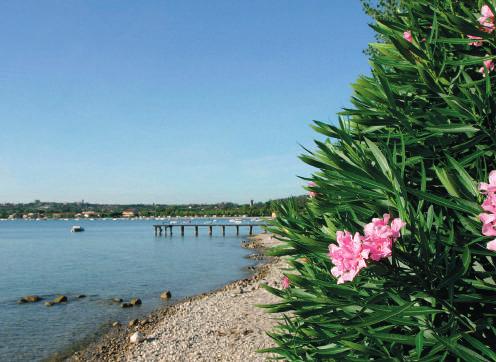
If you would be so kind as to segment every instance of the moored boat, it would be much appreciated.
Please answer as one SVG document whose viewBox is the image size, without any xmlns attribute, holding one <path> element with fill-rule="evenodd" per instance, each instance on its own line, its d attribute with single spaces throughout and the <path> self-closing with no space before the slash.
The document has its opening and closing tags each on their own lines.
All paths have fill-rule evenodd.
<svg viewBox="0 0 496 362">
<path fill-rule="evenodd" d="M 76 226 L 72 226 L 71 231 L 72 232 L 83 232 L 84 230 L 84 228 L 78 225 L 74 225 Z"/>
</svg>

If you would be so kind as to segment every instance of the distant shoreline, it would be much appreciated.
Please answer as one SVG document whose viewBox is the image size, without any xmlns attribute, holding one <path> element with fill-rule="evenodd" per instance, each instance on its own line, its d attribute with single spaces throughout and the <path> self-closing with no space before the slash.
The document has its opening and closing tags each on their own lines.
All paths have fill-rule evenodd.
<svg viewBox="0 0 496 362">
<path fill-rule="evenodd" d="M 269 216 L 214 216 L 179 216 L 157 217 L 134 217 L 130 218 L 126 217 L 119 217 L 115 218 L 107 217 L 77 218 L 0 218 L 0 221 L 46 221 L 50 220 L 65 221 L 89 221 L 104 220 L 108 221 L 131 220 L 148 220 L 163 221 L 167 220 L 188 219 L 222 219 L 250 219 L 257 218 L 267 220 L 272 218 Z"/>
</svg>

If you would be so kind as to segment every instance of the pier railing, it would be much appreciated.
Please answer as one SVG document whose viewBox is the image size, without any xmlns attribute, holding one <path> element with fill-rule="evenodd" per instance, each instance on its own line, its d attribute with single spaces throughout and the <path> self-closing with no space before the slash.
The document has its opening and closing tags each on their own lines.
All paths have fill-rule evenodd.
<svg viewBox="0 0 496 362">
<path fill-rule="evenodd" d="M 167 231 L 169 230 L 169 235 L 173 236 L 173 229 L 176 228 L 180 229 L 180 235 L 184 236 L 185 232 L 185 228 L 194 228 L 195 236 L 199 236 L 199 228 L 208 228 L 208 235 L 212 236 L 213 232 L 213 228 L 221 228 L 223 237 L 226 233 L 226 228 L 236 228 L 236 235 L 240 235 L 240 228 L 249 228 L 249 235 L 253 235 L 253 228 L 266 226 L 267 224 L 263 222 L 254 222 L 252 223 L 242 223 L 238 224 L 228 223 L 216 223 L 194 224 L 173 224 L 169 223 L 159 224 L 153 225 L 156 236 L 167 235 Z"/>
</svg>

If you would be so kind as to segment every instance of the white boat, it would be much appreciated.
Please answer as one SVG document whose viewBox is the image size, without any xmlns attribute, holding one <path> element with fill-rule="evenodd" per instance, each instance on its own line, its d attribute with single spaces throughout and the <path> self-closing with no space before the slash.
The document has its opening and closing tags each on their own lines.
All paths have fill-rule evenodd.
<svg viewBox="0 0 496 362">
<path fill-rule="evenodd" d="M 72 226 L 71 231 L 72 232 L 83 232 L 84 230 L 84 228 L 80 226 L 76 225 L 74 226 Z"/>
</svg>

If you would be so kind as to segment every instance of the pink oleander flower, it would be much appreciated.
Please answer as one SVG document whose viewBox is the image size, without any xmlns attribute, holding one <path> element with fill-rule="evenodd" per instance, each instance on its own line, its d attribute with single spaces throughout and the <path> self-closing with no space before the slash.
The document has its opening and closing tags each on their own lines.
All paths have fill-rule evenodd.
<svg viewBox="0 0 496 362">
<path fill-rule="evenodd" d="M 405 31 L 403 34 L 403 38 L 407 41 L 411 43 L 413 42 L 413 39 L 411 31 Z"/>
<path fill-rule="evenodd" d="M 479 190 L 483 193 L 492 193 L 496 192 L 496 170 L 494 170 L 489 173 L 489 183 L 486 183 L 482 182 L 478 184 Z"/>
<path fill-rule="evenodd" d="M 482 205 L 481 205 L 485 212 L 486 211 L 492 213 L 496 213 L 496 194 L 492 193 L 491 192 L 483 202 Z"/>
<path fill-rule="evenodd" d="M 479 23 L 483 26 L 482 30 L 486 32 L 491 33 L 495 30 L 494 17 L 494 15 L 488 5 L 483 5 L 481 9 L 481 14 L 482 16 L 478 18 Z"/>
<path fill-rule="evenodd" d="M 487 213 L 481 213 L 479 216 L 480 220 L 483 224 L 482 229 L 482 234 L 486 236 L 496 236 L 496 170 L 492 170 L 489 175 L 489 183 L 481 182 L 478 187 L 481 192 L 482 193 L 487 195 L 481 206 Z M 487 243 L 486 248 L 491 251 L 496 251 L 496 240 L 493 240 Z"/>
<path fill-rule="evenodd" d="M 375 261 L 391 256 L 393 243 L 400 235 L 400 229 L 406 225 L 400 218 L 395 218 L 389 226 L 390 214 L 384 214 L 383 219 L 374 218 L 370 224 L 365 225 L 364 229 L 363 248 L 369 251 L 370 258 Z"/>
<path fill-rule="evenodd" d="M 365 261 L 368 257 L 369 251 L 363 249 L 361 238 L 358 232 L 352 237 L 351 233 L 345 230 L 346 231 L 337 231 L 337 239 L 338 245 L 332 244 L 329 245 L 329 256 L 334 266 L 331 270 L 332 275 L 338 278 L 337 283 L 341 284 L 348 281 L 352 281 L 362 268 L 366 267 L 366 263 Z"/>
<path fill-rule="evenodd" d="M 491 251 L 496 251 L 496 239 L 494 240 L 493 240 L 487 243 L 486 248 Z"/>
<path fill-rule="evenodd" d="M 288 277 L 287 276 L 283 276 L 283 278 L 281 280 L 281 285 L 283 289 L 285 289 L 289 288 L 290 284 L 290 281 Z"/>
<path fill-rule="evenodd" d="M 309 191 L 308 194 L 310 198 L 313 198 L 317 196 L 317 193 L 314 191 Z M 314 187 L 317 185 L 313 182 L 309 182 L 308 185 L 308 187 Z"/>
<path fill-rule="evenodd" d="M 486 236 L 496 236 L 496 214 L 481 213 L 479 216 L 480 221 L 483 223 L 482 230 L 482 234 Z"/>
<path fill-rule="evenodd" d="M 405 226 L 406 226 L 406 223 L 399 218 L 395 218 L 391 223 L 391 227 L 393 234 L 393 238 L 396 239 L 400 237 L 401 233 L 401 229 Z"/>
<path fill-rule="evenodd" d="M 487 69 L 488 73 L 494 70 L 495 65 L 494 64 L 492 60 L 486 60 L 484 61 L 483 62 L 484 66 L 480 68 L 479 68 L 478 72 L 482 74 L 484 78 L 486 76 L 485 69 Z"/>
<path fill-rule="evenodd" d="M 486 18 L 494 18 L 494 15 L 492 11 L 488 5 L 483 5 L 481 9 L 481 15 Z"/>
<path fill-rule="evenodd" d="M 382 219 L 378 218 L 373 218 L 371 223 L 365 225 L 364 230 L 365 236 L 369 236 L 373 235 L 379 237 L 387 237 L 391 236 L 391 231 L 388 224 L 390 218 L 390 214 L 384 214 Z"/>
<path fill-rule="evenodd" d="M 471 39 L 476 40 L 476 41 L 468 43 L 468 45 L 472 46 L 479 47 L 483 45 L 483 41 L 482 43 L 483 38 L 481 37 L 471 35 L 467 35 L 467 37 Z"/>
</svg>

